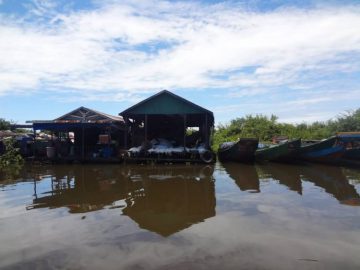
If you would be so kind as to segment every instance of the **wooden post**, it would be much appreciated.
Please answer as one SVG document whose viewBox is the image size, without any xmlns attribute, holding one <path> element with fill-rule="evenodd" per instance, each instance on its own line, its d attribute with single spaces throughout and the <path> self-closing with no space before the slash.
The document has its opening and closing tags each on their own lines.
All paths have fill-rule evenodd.
<svg viewBox="0 0 360 270">
<path fill-rule="evenodd" d="M 124 118 L 125 122 L 125 129 L 123 133 L 124 133 L 124 145 L 125 149 L 128 149 L 127 145 L 128 141 L 128 137 L 127 139 L 128 133 L 128 119 L 126 118 Z"/>
<path fill-rule="evenodd" d="M 184 136 L 183 140 L 184 148 L 186 147 L 186 134 L 187 126 L 186 128 L 187 122 L 186 114 L 183 115 L 184 129 Z"/>
<path fill-rule="evenodd" d="M 85 142 L 84 129 L 84 125 L 82 125 L 82 159 L 83 161 L 85 156 L 84 149 Z"/>
<path fill-rule="evenodd" d="M 148 116 L 146 113 L 145 118 L 144 126 L 145 132 L 145 141 L 147 141 L 148 137 L 147 131 L 148 121 Z"/>
<path fill-rule="evenodd" d="M 209 146 L 208 131 L 208 116 L 206 112 L 205 117 L 205 140 L 206 146 Z"/>
</svg>

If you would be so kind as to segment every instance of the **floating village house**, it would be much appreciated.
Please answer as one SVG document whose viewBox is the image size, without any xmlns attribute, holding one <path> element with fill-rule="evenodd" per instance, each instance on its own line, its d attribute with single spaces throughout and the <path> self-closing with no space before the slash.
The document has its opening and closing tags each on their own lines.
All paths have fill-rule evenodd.
<svg viewBox="0 0 360 270">
<path fill-rule="evenodd" d="M 166 90 L 164 90 L 152 96 L 119 113 L 124 119 L 129 131 L 129 137 L 125 144 L 129 150 L 130 158 L 143 160 L 148 158 L 152 160 L 185 161 L 190 161 L 199 160 L 208 163 L 214 161 L 214 156 L 210 149 L 210 135 L 214 125 L 214 117 L 212 112 Z"/>
<path fill-rule="evenodd" d="M 34 132 L 39 131 L 47 131 L 51 132 L 50 139 L 40 140 L 35 140 L 34 147 L 34 154 L 37 156 L 45 156 L 49 158 L 69 161 L 74 160 L 86 161 L 87 160 L 100 160 L 102 159 L 111 160 L 111 158 L 117 159 L 117 149 L 123 145 L 126 129 L 124 121 L 121 116 L 113 116 L 84 107 L 80 107 L 54 120 L 28 121 L 32 122 Z"/>
<path fill-rule="evenodd" d="M 35 140 L 34 147 L 34 153 L 36 157 L 43 156 L 53 160 L 78 161 L 119 161 L 123 158 L 125 152 L 128 160 L 138 161 L 193 162 L 202 162 L 209 163 L 214 161 L 214 155 L 210 147 L 210 137 L 214 124 L 214 117 L 212 112 L 166 90 L 164 90 L 119 113 L 119 116 L 114 116 L 83 107 L 77 109 L 53 120 L 30 121 L 33 125 L 34 131 L 47 131 L 51 133 L 50 139 L 40 140 Z"/>
</svg>

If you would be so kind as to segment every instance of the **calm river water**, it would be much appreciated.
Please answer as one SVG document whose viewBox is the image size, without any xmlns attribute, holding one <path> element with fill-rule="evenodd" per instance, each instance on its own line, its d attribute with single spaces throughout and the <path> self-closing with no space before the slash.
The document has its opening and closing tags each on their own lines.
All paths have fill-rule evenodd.
<svg viewBox="0 0 360 270">
<path fill-rule="evenodd" d="M 360 269 L 360 170 L 356 170 L 322 165 L 294 165 L 272 164 L 262 165 L 224 164 L 218 163 L 213 166 L 160 165 L 154 166 L 124 165 L 80 165 L 26 166 L 16 176 L 0 172 L 0 268 L 5 269 L 236 269 Z"/>
</svg>

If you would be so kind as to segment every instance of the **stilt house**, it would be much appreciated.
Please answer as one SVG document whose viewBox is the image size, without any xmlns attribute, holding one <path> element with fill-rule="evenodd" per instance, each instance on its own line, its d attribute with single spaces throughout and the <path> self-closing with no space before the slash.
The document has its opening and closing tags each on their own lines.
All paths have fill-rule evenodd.
<svg viewBox="0 0 360 270">
<path fill-rule="evenodd" d="M 125 144 L 131 150 L 137 147 L 138 152 L 142 152 L 143 156 L 150 153 L 161 154 L 171 155 L 176 153 L 180 155 L 180 158 L 185 158 L 186 154 L 189 153 L 189 149 L 196 149 L 200 146 L 208 152 L 210 148 L 210 137 L 214 124 L 214 117 L 212 112 L 166 90 L 160 92 L 140 102 L 120 113 L 129 129 L 129 135 Z M 152 148 L 151 144 L 163 143 L 165 140 L 169 146 L 167 150 L 162 147 Z M 160 148 L 165 151 L 160 152 Z M 209 160 L 210 156 L 205 159 Z"/>
<path fill-rule="evenodd" d="M 74 160 L 86 160 L 116 157 L 118 149 L 123 147 L 124 138 L 126 131 L 125 122 L 121 116 L 113 116 L 84 107 L 80 107 L 60 117 L 53 120 L 30 121 L 33 125 L 34 132 L 39 131 L 47 131 L 51 133 L 50 139 L 44 140 L 43 145 L 54 147 L 54 152 L 50 156 L 56 158 Z M 35 147 L 35 154 L 41 154 L 41 147 Z M 40 144 L 35 141 L 35 144 Z"/>
</svg>

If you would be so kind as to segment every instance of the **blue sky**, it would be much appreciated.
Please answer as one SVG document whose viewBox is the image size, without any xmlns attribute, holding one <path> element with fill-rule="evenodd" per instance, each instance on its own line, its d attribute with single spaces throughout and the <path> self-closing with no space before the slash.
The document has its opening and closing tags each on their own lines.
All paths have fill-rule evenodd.
<svg viewBox="0 0 360 270">
<path fill-rule="evenodd" d="M 345 111 L 360 108 L 360 1 L 212 1 L 110 1 L 28 0 L 0 0 L 0 117 L 23 123 L 27 120 L 53 119 L 80 106 L 84 106 L 115 115 L 137 102 L 163 89 L 167 89 L 214 112 L 217 123 L 225 123 L 234 118 L 250 114 L 278 115 L 281 122 L 300 123 L 333 118 Z"/>
</svg>

